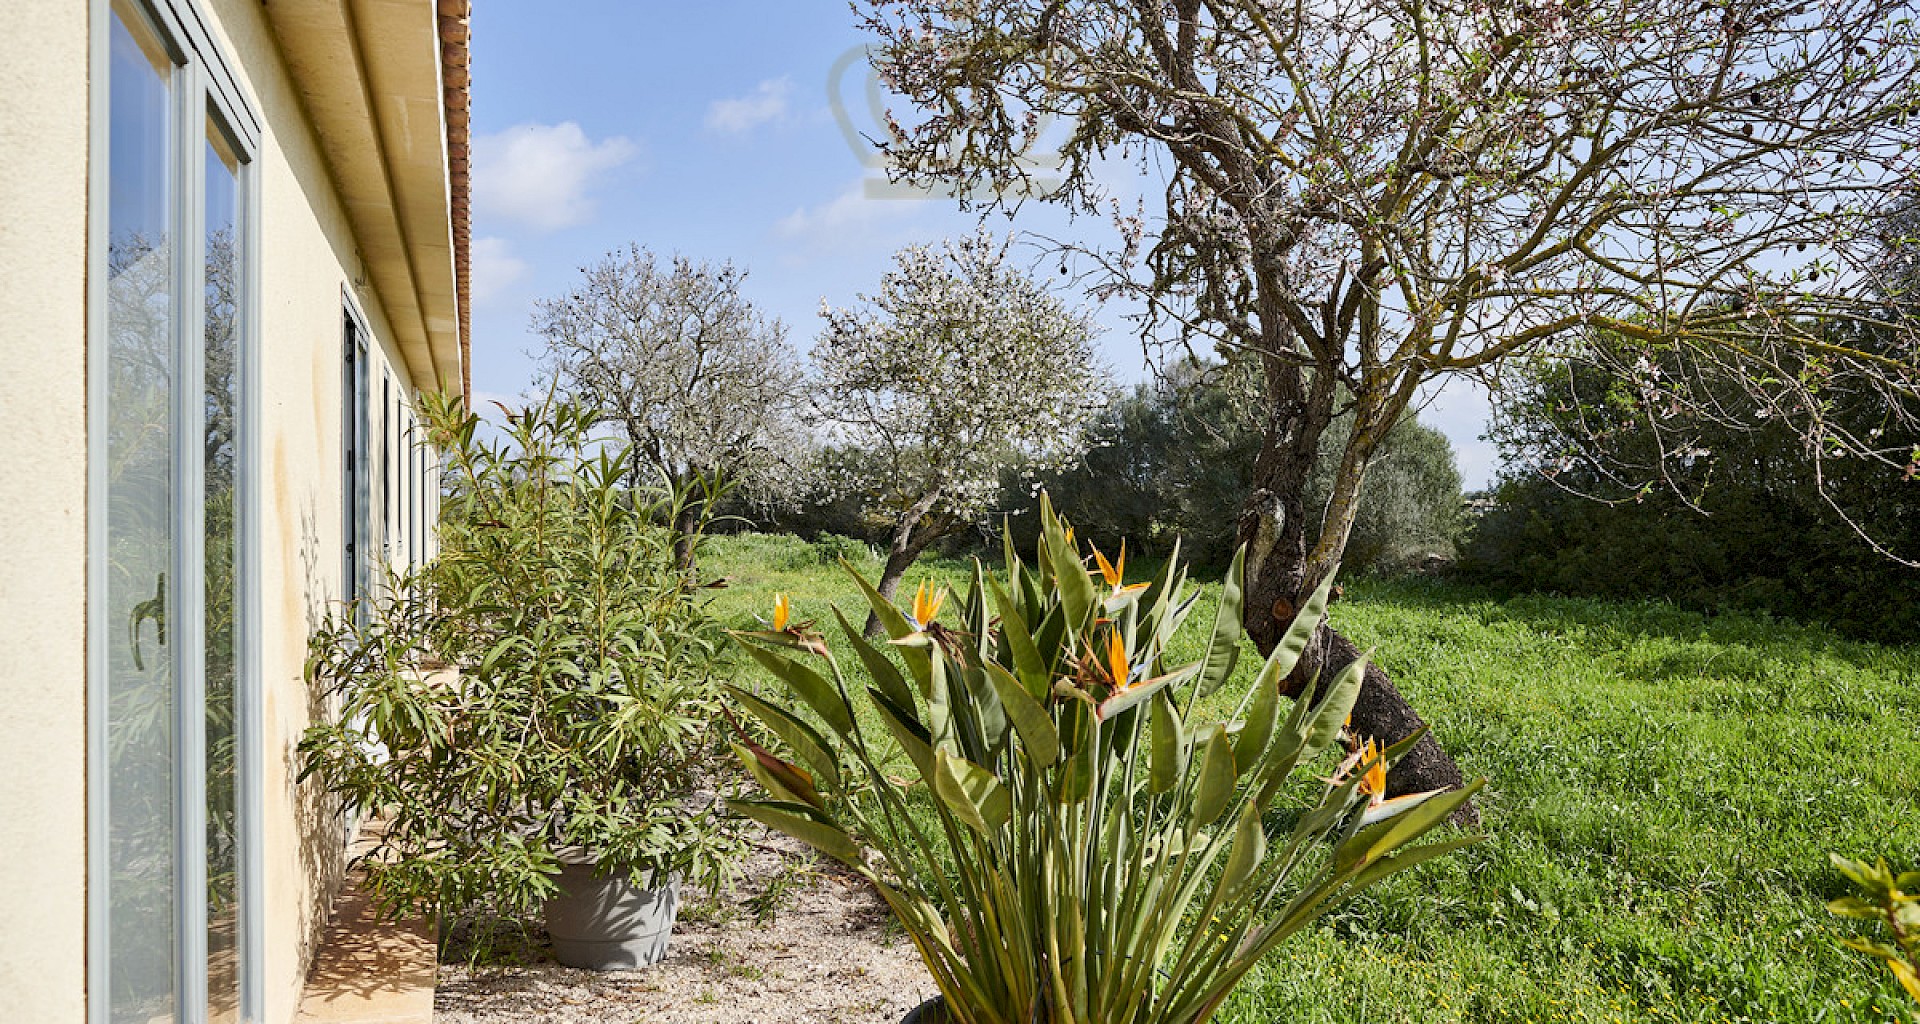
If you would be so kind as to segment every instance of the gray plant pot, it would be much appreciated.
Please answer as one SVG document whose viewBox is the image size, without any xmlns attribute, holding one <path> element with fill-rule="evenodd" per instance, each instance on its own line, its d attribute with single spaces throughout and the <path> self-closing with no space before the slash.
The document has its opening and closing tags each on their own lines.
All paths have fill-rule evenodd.
<svg viewBox="0 0 1920 1024">
<path fill-rule="evenodd" d="M 675 876 L 663 888 L 645 888 L 634 884 L 625 874 L 616 872 L 600 878 L 591 863 L 563 863 L 559 880 L 560 892 L 545 902 L 544 915 L 555 959 L 566 966 L 603 971 L 626 970 L 651 964 L 665 958 L 679 903 L 679 879 Z"/>
<path fill-rule="evenodd" d="M 950 1019 L 946 1011 L 943 997 L 936 996 L 911 1009 L 903 1020 L 901 1024 L 948 1024 Z"/>
</svg>

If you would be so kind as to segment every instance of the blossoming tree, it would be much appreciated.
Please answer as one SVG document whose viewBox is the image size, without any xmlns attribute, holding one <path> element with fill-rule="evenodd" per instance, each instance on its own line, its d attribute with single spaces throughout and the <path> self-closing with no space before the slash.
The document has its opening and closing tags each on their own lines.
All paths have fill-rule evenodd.
<svg viewBox="0 0 1920 1024">
<path fill-rule="evenodd" d="M 1779 389 L 1809 444 L 1850 445 L 1896 472 L 1909 453 L 1825 430 L 1821 396 L 1835 387 L 1912 394 L 1920 385 L 1912 322 L 1892 352 L 1853 349 L 1817 326 L 1838 319 L 1884 319 L 1884 292 L 1871 267 L 1875 208 L 1913 187 L 1920 43 L 1910 0 L 1403 0 L 1084 0 L 862 0 L 875 68 L 911 106 L 890 120 L 884 148 L 901 179 L 1008 207 L 1035 196 L 1088 212 L 1106 209 L 1113 170 L 1135 160 L 1156 199 L 1136 219 L 1114 209 L 1128 244 L 1086 254 L 1105 269 L 1105 286 L 1137 297 L 1148 329 L 1251 354 L 1262 366 L 1264 438 L 1238 528 L 1248 551 L 1245 614 L 1249 635 L 1270 650 L 1298 606 L 1340 562 L 1372 459 L 1427 384 L 1462 375 L 1495 382 L 1501 365 L 1600 331 L 1725 368 L 1754 387 Z M 1370 666 L 1352 727 L 1387 743 L 1423 724 L 1382 671 Z M 1429 738 L 1394 770 L 1394 794 L 1460 783 L 1459 769 Z M 1304 501 L 1324 434 L 1344 406 L 1354 419 L 1324 506 Z M 1358 651 L 1324 628 L 1293 680 L 1352 661 Z M 1033 154 L 1057 143 L 1062 169 L 1051 181 Z"/>
<path fill-rule="evenodd" d="M 568 293 L 538 302 L 531 328 L 545 340 L 547 369 L 563 390 L 589 405 L 632 446 L 634 486 L 644 484 L 649 473 L 665 479 L 684 496 L 678 511 L 681 564 L 691 566 L 695 526 L 723 480 L 761 497 L 784 493 L 798 468 L 795 456 L 807 447 L 800 422 L 801 361 L 786 341 L 786 326 L 761 314 L 741 292 L 746 273 L 729 263 L 715 265 L 675 256 L 664 265 L 647 249 L 632 245 L 582 269 L 580 282 Z"/>
<path fill-rule="evenodd" d="M 930 544 L 979 522 L 990 511 L 1006 470 L 1027 474 L 1064 466 L 1084 453 L 1086 428 L 1103 403 L 1106 388 L 1092 352 L 1094 329 L 1089 319 L 1009 261 L 1008 245 L 984 234 L 935 246 L 910 246 L 899 251 L 877 292 L 848 309 L 822 308 L 823 328 L 811 357 L 818 376 L 816 405 L 828 432 L 828 485 L 855 491 L 892 524 L 879 591 L 891 598 L 905 572 Z"/>
</svg>

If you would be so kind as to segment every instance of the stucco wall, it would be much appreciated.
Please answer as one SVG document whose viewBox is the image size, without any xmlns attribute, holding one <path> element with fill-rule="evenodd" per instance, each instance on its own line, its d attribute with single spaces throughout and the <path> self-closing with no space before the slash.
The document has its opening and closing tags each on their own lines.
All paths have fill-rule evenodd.
<svg viewBox="0 0 1920 1024">
<path fill-rule="evenodd" d="M 60 0 L 29 0 L 8 5 L 9 54 L 0 64 L 0 482 L 0 637 L 0 877 L 7 879 L 6 924 L 0 931 L 0 1016 L 8 1020 L 80 1024 L 85 1012 L 85 472 L 85 333 L 88 5 Z"/>
<path fill-rule="evenodd" d="M 8 880 L 7 924 L 0 928 L 0 1018 L 46 1024 L 84 1024 L 86 1004 L 86 621 L 86 284 L 89 3 L 73 0 L 13 0 L 7 6 L 13 46 L 0 67 L 0 480 L 10 481 L 0 505 L 0 622 L 0 759 L 0 876 Z M 259 319 L 250 336 L 262 363 L 254 462 L 260 481 L 260 626 L 265 762 L 262 811 L 265 1022 L 283 1024 L 293 1018 L 308 963 L 341 869 L 342 821 L 316 788 L 297 784 L 296 742 L 322 705 L 301 678 L 308 632 L 342 593 L 342 296 L 351 295 L 373 331 L 374 401 L 383 373 L 406 382 L 379 295 L 372 293 L 343 209 L 258 0 L 201 0 L 212 30 L 265 125 L 254 186 L 259 189 Z"/>
<path fill-rule="evenodd" d="M 308 631 L 333 609 L 343 589 L 343 294 L 352 296 L 372 331 L 372 402 L 378 403 L 382 373 L 405 381 L 380 297 L 368 287 L 366 271 L 316 140 L 258 3 L 243 0 L 206 2 L 215 33 L 258 108 L 264 128 L 259 159 L 261 306 L 257 336 L 262 362 L 257 466 L 261 475 L 261 659 L 266 759 L 264 781 L 265 1021 L 291 1020 L 330 898 L 340 878 L 343 831 L 340 816 L 314 785 L 300 786 L 296 746 L 303 731 L 325 708 L 302 679 Z"/>
</svg>

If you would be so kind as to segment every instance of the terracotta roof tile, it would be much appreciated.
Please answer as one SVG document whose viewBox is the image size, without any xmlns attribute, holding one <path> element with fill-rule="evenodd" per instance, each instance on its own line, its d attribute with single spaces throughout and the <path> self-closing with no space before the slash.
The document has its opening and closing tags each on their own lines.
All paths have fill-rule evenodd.
<svg viewBox="0 0 1920 1024">
<path fill-rule="evenodd" d="M 438 0 L 439 32 L 442 43 L 442 67 L 455 267 L 456 271 L 462 396 L 471 404 L 470 217 L 469 147 L 470 143 L 470 70 L 471 0 Z"/>
</svg>

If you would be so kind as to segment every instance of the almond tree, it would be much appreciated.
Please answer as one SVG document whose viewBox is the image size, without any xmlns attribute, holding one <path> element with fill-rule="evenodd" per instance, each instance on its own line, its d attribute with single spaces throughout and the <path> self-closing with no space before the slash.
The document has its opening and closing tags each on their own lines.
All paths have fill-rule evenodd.
<svg viewBox="0 0 1920 1024">
<path fill-rule="evenodd" d="M 664 478 L 684 497 L 677 510 L 681 564 L 691 567 L 696 529 L 718 487 L 728 483 L 762 496 L 780 493 L 789 484 L 796 454 L 807 450 L 800 426 L 801 361 L 787 343 L 785 325 L 760 313 L 741 292 L 746 273 L 729 263 L 696 262 L 676 254 L 664 266 L 649 250 L 633 245 L 582 269 L 580 284 L 566 294 L 538 302 L 531 328 L 546 340 L 546 367 L 561 389 L 591 407 L 631 445 L 633 487 Z"/>
<path fill-rule="evenodd" d="M 930 544 L 979 523 L 990 512 L 1005 470 L 1028 474 L 1066 466 L 1086 450 L 1085 428 L 1102 405 L 1106 386 L 1092 354 L 1092 322 L 1009 261 L 1007 244 L 982 235 L 937 246 L 910 246 L 898 252 L 876 295 L 862 295 L 854 309 L 822 308 L 824 327 L 811 356 L 818 376 L 816 405 L 829 429 L 832 450 L 845 453 L 828 468 L 834 486 L 855 490 L 892 525 L 878 591 L 891 599 L 904 573 Z"/>
<path fill-rule="evenodd" d="M 1006 207 L 1035 196 L 1091 213 L 1110 200 L 1099 183 L 1134 162 L 1158 198 L 1136 218 L 1114 214 L 1129 245 L 1097 254 L 1107 286 L 1142 302 L 1146 329 L 1253 354 L 1262 366 L 1264 439 L 1238 529 L 1249 549 L 1246 626 L 1263 651 L 1342 556 L 1370 461 L 1425 385 L 1460 374 L 1492 380 L 1503 362 L 1602 329 L 1651 349 L 1681 348 L 1806 395 L 1800 429 L 1820 435 L 1816 390 L 1838 383 L 1912 393 L 1917 377 L 1911 323 L 1894 353 L 1856 351 L 1810 324 L 1882 316 L 1865 252 L 1874 209 L 1912 180 L 1917 42 L 1910 0 L 1044 0 L 863 0 L 858 6 L 881 78 L 912 105 L 889 120 L 886 150 L 900 179 Z M 1352 727 L 1387 742 L 1423 724 L 1385 674 L 1370 667 Z M 1344 404 L 1355 422 L 1323 507 L 1304 502 L 1323 435 Z M 1429 739 L 1395 770 L 1394 793 L 1460 783 L 1458 767 Z M 1293 680 L 1355 658 L 1354 645 L 1326 628 Z M 1038 179 L 1033 149 L 1059 141 L 1060 177 Z M 1817 353 L 1820 381 L 1775 372 Z"/>
</svg>

